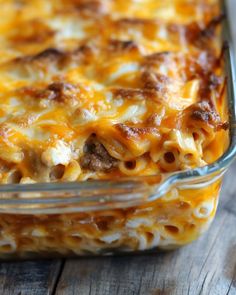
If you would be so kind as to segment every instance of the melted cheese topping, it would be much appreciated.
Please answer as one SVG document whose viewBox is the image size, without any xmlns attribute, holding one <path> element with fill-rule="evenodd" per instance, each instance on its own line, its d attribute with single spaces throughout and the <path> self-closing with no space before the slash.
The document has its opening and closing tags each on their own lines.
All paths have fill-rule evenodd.
<svg viewBox="0 0 236 295">
<path fill-rule="evenodd" d="M 224 153 L 228 144 L 226 90 L 226 81 L 223 69 L 222 46 L 220 37 L 222 20 L 218 0 L 11 0 L 0 0 L 0 168 L 0 183 L 26 183 L 68 181 L 81 181 L 89 179 L 116 179 L 123 176 L 135 176 L 152 175 L 203 166 L 214 161 Z M 47 216 L 2 214 L 0 222 L 3 230 L 0 240 L 0 255 L 7 253 L 17 253 L 21 255 L 38 251 L 82 254 L 87 251 L 99 253 L 105 249 L 119 249 L 127 251 L 182 245 L 193 240 L 207 228 L 216 211 L 219 188 L 219 181 L 205 188 L 190 190 L 174 188 L 160 199 L 152 203 L 133 208 Z"/>
<path fill-rule="evenodd" d="M 0 18 L 0 31 L 1 35 L 0 50 L 0 105 L 0 159 L 2 163 L 0 181 L 8 183 L 8 174 L 13 169 L 18 170 L 24 180 L 28 177 L 34 181 L 64 181 L 63 174 L 54 175 L 53 169 L 59 165 L 64 166 L 65 172 L 72 161 L 76 161 L 81 170 L 77 174 L 77 180 L 84 180 L 88 178 L 112 178 L 116 175 L 147 175 L 190 168 L 207 164 L 217 159 L 226 148 L 226 144 L 217 147 L 214 142 L 226 132 L 220 130 L 227 128 L 224 95 L 225 82 L 221 65 L 220 16 L 218 1 L 158 0 L 114 0 L 26 1 L 7 0 L 4 4 L 0 14 L 9 16 Z"/>
</svg>

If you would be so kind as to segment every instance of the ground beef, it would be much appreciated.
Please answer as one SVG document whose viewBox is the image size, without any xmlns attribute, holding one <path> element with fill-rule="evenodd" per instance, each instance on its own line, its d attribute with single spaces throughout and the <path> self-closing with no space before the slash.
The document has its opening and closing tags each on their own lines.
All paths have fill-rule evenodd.
<svg viewBox="0 0 236 295">
<path fill-rule="evenodd" d="M 91 136 L 86 142 L 84 148 L 84 154 L 81 158 L 80 160 L 80 164 L 83 169 L 88 169 L 94 171 L 104 171 L 106 172 L 111 170 L 116 167 L 118 162 L 116 159 L 109 155 L 109 154 L 103 145 L 99 142 L 95 136 Z"/>
</svg>

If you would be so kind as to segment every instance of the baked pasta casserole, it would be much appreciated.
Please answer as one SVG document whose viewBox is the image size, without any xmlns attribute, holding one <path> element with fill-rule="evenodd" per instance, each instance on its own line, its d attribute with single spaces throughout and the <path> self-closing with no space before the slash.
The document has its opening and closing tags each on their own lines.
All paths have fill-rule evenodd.
<svg viewBox="0 0 236 295">
<path fill-rule="evenodd" d="M 150 176 L 205 166 L 217 160 L 228 147 L 228 123 L 226 93 L 226 79 L 224 71 L 224 49 L 221 38 L 222 21 L 224 17 L 218 0 L 26 0 L 0 0 L 0 178 L 0 184 L 24 184 L 102 180 L 117 180 L 124 177 Z M 193 240 L 205 230 L 215 214 L 217 204 L 220 181 L 216 181 L 207 187 L 196 190 L 173 188 L 159 200 L 140 206 L 124 209 L 115 208 L 91 212 L 44 215 L 0 214 L 0 253 L 4 255 L 11 253 L 52 252 L 64 254 L 98 253 L 113 249 L 130 251 L 182 245 Z M 19 198 L 24 198 L 24 194 L 19 194 Z"/>
</svg>

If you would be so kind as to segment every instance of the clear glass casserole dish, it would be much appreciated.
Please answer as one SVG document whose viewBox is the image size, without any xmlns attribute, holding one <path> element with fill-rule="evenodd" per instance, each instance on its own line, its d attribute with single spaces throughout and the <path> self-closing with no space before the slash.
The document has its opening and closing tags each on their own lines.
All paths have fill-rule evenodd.
<svg viewBox="0 0 236 295">
<path fill-rule="evenodd" d="M 236 111 L 234 82 L 236 78 L 234 70 L 233 56 L 230 43 L 226 51 L 226 69 L 228 81 L 228 103 L 230 127 L 230 146 L 224 155 L 214 163 L 203 167 L 185 171 L 170 173 L 164 173 L 157 176 L 138 177 L 119 179 L 115 181 L 91 181 L 75 183 L 14 184 L 0 185 L 0 224 L 1 228 L 0 237 L 0 259 L 17 258 L 25 258 L 38 256 L 45 257 L 57 255 L 69 256 L 74 255 L 107 255 L 122 252 L 132 252 L 155 249 L 172 249 L 186 244 L 196 239 L 207 230 L 215 215 L 217 207 L 222 179 L 223 175 L 236 155 Z M 227 41 L 229 32 L 228 28 L 225 31 Z"/>
<path fill-rule="evenodd" d="M 228 99 L 230 114 L 230 145 L 226 153 L 216 162 L 207 166 L 183 172 L 177 172 L 150 177 L 113 181 L 92 181 L 76 183 L 0 185 L 0 223 L 1 228 L 0 245 L 0 257 L 4 259 L 18 257 L 22 258 L 35 256 L 66 255 L 112 254 L 118 252 L 131 252 L 156 248 L 169 249 L 181 246 L 193 241 L 207 230 L 215 215 L 217 207 L 220 189 L 223 175 L 236 155 L 236 115 L 234 83 L 235 79 L 232 53 L 228 46 L 226 62 L 228 77 Z"/>
</svg>

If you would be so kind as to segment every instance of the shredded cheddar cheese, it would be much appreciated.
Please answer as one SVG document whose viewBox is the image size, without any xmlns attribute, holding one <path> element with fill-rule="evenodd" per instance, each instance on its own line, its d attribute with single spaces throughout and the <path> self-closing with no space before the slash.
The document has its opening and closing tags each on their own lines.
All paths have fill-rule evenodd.
<svg viewBox="0 0 236 295">
<path fill-rule="evenodd" d="M 110 179 L 115 180 L 122 177 L 147 176 L 204 166 L 217 160 L 228 147 L 228 123 L 221 25 L 223 18 L 218 0 L 11 0 L 0 0 L 0 180 L 0 184 L 14 183 L 63 182 Z M 13 253 L 23 256 L 33 252 L 69 254 L 99 253 L 116 249 L 127 251 L 150 249 L 154 247 L 168 248 L 185 244 L 193 240 L 207 228 L 216 211 L 220 180 L 206 187 L 193 190 L 174 188 L 157 201 L 126 209 L 113 208 L 109 210 L 66 214 L 55 214 L 50 216 L 1 214 L 0 256 Z M 40 197 L 40 192 L 31 196 Z M 22 193 L 19 197 L 27 197 Z"/>
<path fill-rule="evenodd" d="M 51 170 L 58 165 L 64 165 L 66 175 L 72 161 L 76 161 L 81 168 L 81 173 L 68 178 L 75 180 L 85 180 L 94 172 L 92 178 L 102 179 L 116 176 L 157 174 L 163 172 L 186 169 L 211 163 L 221 155 L 227 144 L 216 149 L 214 144 L 227 128 L 227 117 L 224 103 L 221 98 L 224 94 L 225 77 L 222 70 L 221 43 L 219 38 L 221 17 L 218 1 L 156 0 L 140 1 L 122 0 L 18 1 L 5 1 L 0 14 L 8 14 L 7 18 L 1 16 L 0 27 L 1 38 L 0 47 L 0 105 L 0 157 L 3 167 L 0 176 L 0 181 L 6 179 L 6 174 L 14 168 L 25 178 L 30 177 L 36 182 L 63 181 L 69 177 L 55 178 Z M 136 165 L 129 166 L 129 162 L 141 160 L 146 163 L 141 170 L 135 170 Z"/>
</svg>

